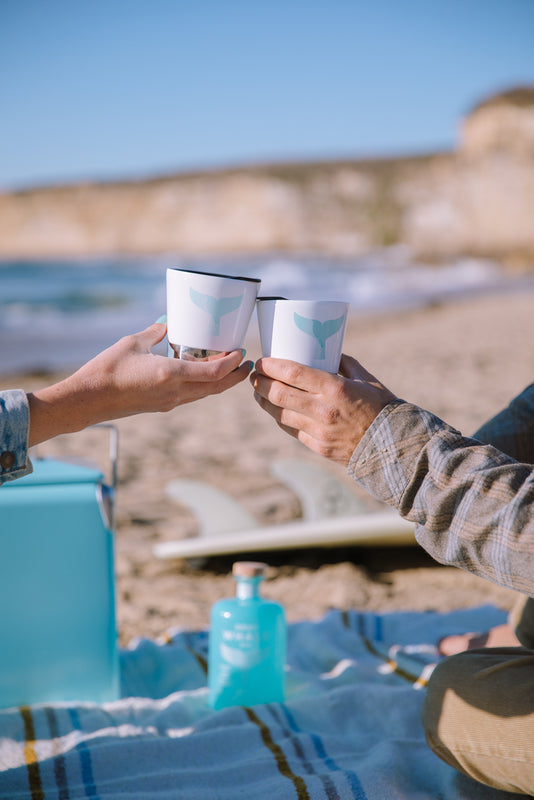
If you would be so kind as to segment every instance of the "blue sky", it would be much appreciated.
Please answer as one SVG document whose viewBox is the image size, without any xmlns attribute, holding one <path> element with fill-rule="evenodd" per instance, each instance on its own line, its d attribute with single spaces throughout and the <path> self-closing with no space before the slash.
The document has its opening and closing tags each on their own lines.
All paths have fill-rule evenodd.
<svg viewBox="0 0 534 800">
<path fill-rule="evenodd" d="M 534 0 L 186 0 L 0 0 L 0 189 L 79 180 L 135 178 L 186 170 L 273 161 L 364 157 L 424 152 L 454 147 L 460 117 L 480 98 L 509 86 L 534 82 Z"/>
</svg>

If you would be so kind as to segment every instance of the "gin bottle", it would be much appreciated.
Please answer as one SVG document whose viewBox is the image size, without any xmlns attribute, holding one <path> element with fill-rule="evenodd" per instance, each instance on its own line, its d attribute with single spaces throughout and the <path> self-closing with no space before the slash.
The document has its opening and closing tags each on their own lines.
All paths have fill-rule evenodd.
<svg viewBox="0 0 534 800">
<path fill-rule="evenodd" d="M 268 565 L 257 562 L 236 562 L 233 566 L 233 575 L 236 581 L 236 597 L 219 601 L 212 607 L 210 624 L 208 681 L 209 685 L 209 703 L 212 708 L 219 709 L 236 705 L 246 706 L 271 702 L 284 702 L 284 672 L 286 653 L 286 625 L 282 606 L 278 603 L 261 598 L 260 586 Z"/>
</svg>

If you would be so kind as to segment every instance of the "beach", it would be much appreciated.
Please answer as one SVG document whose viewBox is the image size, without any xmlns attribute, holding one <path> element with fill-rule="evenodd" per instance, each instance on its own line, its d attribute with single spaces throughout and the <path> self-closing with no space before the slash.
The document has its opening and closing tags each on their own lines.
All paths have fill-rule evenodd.
<svg viewBox="0 0 534 800">
<path fill-rule="evenodd" d="M 246 382 L 223 394 L 180 407 L 167 414 L 144 415 L 117 421 L 119 451 L 115 546 L 119 635 L 122 646 L 141 636 L 157 638 L 176 628 L 196 630 L 208 627 L 211 603 L 234 592 L 230 564 L 240 556 L 212 558 L 200 565 L 182 560 L 157 560 L 151 551 L 155 543 L 196 535 L 197 522 L 192 513 L 166 496 L 165 483 L 176 478 L 202 480 L 229 493 L 257 518 L 259 525 L 270 525 L 298 518 L 302 510 L 293 492 L 274 478 L 269 469 L 274 460 L 287 458 L 320 459 L 286 434 L 256 405 L 250 384 Z M 353 315 L 348 322 L 344 348 L 399 396 L 428 409 L 469 435 L 533 380 L 532 342 L 534 338 L 533 292 L 503 291 L 384 314 Z M 452 567 L 438 565 L 417 546 L 402 548 L 336 548 L 289 550 L 253 555 L 271 564 L 263 594 L 283 602 L 288 620 L 318 619 L 331 608 L 367 610 L 445 610 L 491 603 L 507 609 L 514 603 L 514 593 Z M 83 456 L 108 467 L 108 430 L 102 429 L 61 437 L 43 446 L 33 455 Z M 58 374 L 8 374 L 0 377 L 0 387 L 31 390 L 61 378 Z M 254 328 L 246 341 L 247 357 L 253 360 L 261 353 Z M 378 504 L 351 483 L 371 511 Z M 342 480 L 347 480 L 343 469 L 333 464 L 328 466 Z"/>
</svg>

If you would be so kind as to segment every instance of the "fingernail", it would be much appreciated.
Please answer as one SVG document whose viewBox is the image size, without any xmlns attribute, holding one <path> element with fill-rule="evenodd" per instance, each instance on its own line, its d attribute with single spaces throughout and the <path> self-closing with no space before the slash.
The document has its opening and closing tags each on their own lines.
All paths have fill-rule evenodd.
<svg viewBox="0 0 534 800">
<path fill-rule="evenodd" d="M 167 321 L 167 315 L 165 314 L 161 316 L 156 320 L 156 324 L 162 323 L 166 323 Z"/>
<path fill-rule="evenodd" d="M 252 371 L 254 367 L 254 364 L 251 360 L 248 364 L 249 373 L 252 372 Z"/>
<path fill-rule="evenodd" d="M 241 349 L 242 354 L 242 358 L 244 359 L 246 355 L 246 349 Z"/>
</svg>

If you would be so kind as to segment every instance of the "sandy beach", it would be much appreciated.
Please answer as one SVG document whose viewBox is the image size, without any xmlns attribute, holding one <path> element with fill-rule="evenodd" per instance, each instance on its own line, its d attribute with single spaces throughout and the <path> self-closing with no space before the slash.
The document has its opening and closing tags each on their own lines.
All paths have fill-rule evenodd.
<svg viewBox="0 0 534 800">
<path fill-rule="evenodd" d="M 213 558 L 199 567 L 183 560 L 158 561 L 151 553 L 154 543 L 196 535 L 197 523 L 191 512 L 165 497 L 165 483 L 175 478 L 201 479 L 228 492 L 258 518 L 258 524 L 273 524 L 299 517 L 301 510 L 296 497 L 270 474 L 269 466 L 274 460 L 295 457 L 314 460 L 318 458 L 280 430 L 255 403 L 248 382 L 220 396 L 180 407 L 168 414 L 147 415 L 118 421 L 120 448 L 117 501 L 116 562 L 119 633 L 123 646 L 138 636 L 160 637 L 173 628 L 199 629 L 208 626 L 210 607 L 215 600 L 234 593 L 230 566 L 237 557 Z M 504 293 L 462 300 L 407 312 L 350 318 L 344 347 L 399 396 L 428 408 L 468 435 L 533 380 L 532 342 L 534 338 L 533 298 L 531 293 Z M 406 548 L 359 548 L 295 550 L 264 554 L 271 567 L 264 593 L 284 603 L 289 621 L 319 618 L 330 608 L 370 610 L 447 609 L 490 603 L 508 609 L 514 602 L 514 593 L 456 569 L 438 565 L 417 546 Z M 107 431 L 92 430 L 54 440 L 41 448 L 39 453 L 84 456 L 107 466 Z M 62 376 L 14 375 L 0 378 L 0 388 L 23 388 L 29 391 Z M 255 359 L 260 353 L 254 327 L 246 340 L 247 358 Z M 331 464 L 331 469 L 344 480 L 344 470 Z M 376 505 L 362 494 L 370 509 Z"/>
</svg>

